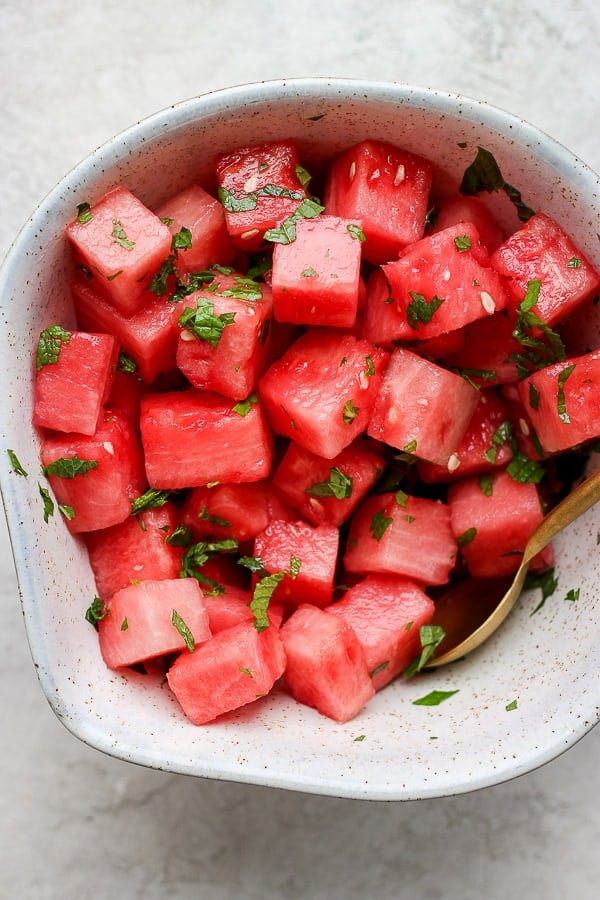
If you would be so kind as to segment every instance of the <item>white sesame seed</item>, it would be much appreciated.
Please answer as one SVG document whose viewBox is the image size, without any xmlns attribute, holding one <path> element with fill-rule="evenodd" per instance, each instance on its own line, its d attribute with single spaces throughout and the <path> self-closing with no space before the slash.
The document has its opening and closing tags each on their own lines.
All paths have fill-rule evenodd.
<svg viewBox="0 0 600 900">
<path fill-rule="evenodd" d="M 460 459 L 456 453 L 455 453 L 450 456 L 448 461 L 447 466 L 448 471 L 452 473 L 458 469 L 461 463 Z"/>
<path fill-rule="evenodd" d="M 105 449 L 109 454 L 114 455 L 114 446 L 112 442 L 108 441 L 107 441 L 103 443 L 104 450 Z"/>
<path fill-rule="evenodd" d="M 180 333 L 181 340 L 184 341 L 193 341 L 196 339 L 194 334 L 189 331 L 185 329 L 183 329 Z"/>
<path fill-rule="evenodd" d="M 240 236 L 242 240 L 249 240 L 259 234 L 259 229 L 252 229 L 248 231 L 241 234 Z"/>
<path fill-rule="evenodd" d="M 405 178 L 405 167 L 403 164 L 399 164 L 396 171 L 393 183 L 396 185 L 400 184 Z"/>
<path fill-rule="evenodd" d="M 350 165 L 349 170 L 349 179 L 352 180 L 354 179 L 356 171 L 356 164 L 354 160 Z"/>
<path fill-rule="evenodd" d="M 524 418 L 520 418 L 519 421 L 519 426 L 520 430 L 523 435 L 527 436 L 530 434 L 530 430 L 528 424 Z"/>
<path fill-rule="evenodd" d="M 491 295 L 487 292 L 483 291 L 480 294 L 481 303 L 484 309 L 489 315 L 493 314 L 496 310 L 495 302 Z"/>
<path fill-rule="evenodd" d="M 451 277 L 451 273 L 449 269 L 447 268 L 446 268 L 443 274 L 443 277 L 444 281 L 449 281 Z"/>
<path fill-rule="evenodd" d="M 258 173 L 255 173 L 249 177 L 243 187 L 243 191 L 246 193 L 252 193 L 257 190 L 258 184 Z"/>
</svg>

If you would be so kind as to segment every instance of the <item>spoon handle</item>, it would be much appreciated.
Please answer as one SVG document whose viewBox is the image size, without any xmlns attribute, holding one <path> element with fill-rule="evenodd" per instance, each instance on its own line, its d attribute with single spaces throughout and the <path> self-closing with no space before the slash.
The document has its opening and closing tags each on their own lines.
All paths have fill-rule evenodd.
<svg viewBox="0 0 600 900">
<path fill-rule="evenodd" d="M 600 468 L 579 484 L 561 501 L 549 512 L 531 537 L 525 549 L 523 560 L 524 565 L 528 564 L 535 556 L 545 548 L 555 536 L 593 506 L 600 498 Z"/>
</svg>

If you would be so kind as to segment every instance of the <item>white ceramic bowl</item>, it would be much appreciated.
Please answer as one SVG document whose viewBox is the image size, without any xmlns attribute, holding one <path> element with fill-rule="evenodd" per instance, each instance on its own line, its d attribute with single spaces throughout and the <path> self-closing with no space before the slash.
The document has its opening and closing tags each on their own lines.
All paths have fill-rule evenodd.
<svg viewBox="0 0 600 900">
<path fill-rule="evenodd" d="M 62 230 L 79 202 L 92 201 L 122 182 L 153 207 L 196 177 L 212 187 L 211 162 L 217 152 L 236 145 L 287 137 L 295 138 L 310 169 L 339 149 L 366 137 L 385 139 L 430 158 L 438 167 L 436 178 L 457 182 L 480 144 L 493 153 L 506 180 L 522 191 L 525 202 L 556 217 L 591 260 L 600 265 L 598 177 L 563 147 L 522 120 L 485 104 L 440 92 L 398 85 L 346 80 L 300 79 L 242 86 L 197 97 L 148 118 L 105 144 L 68 174 L 45 199 L 19 234 L 1 270 L 1 357 L 5 373 L 1 401 L 1 485 L 15 559 L 28 638 L 42 688 L 57 716 L 78 738 L 115 757 L 170 771 L 347 797 L 390 800 L 433 797 L 460 793 L 505 781 L 549 761 L 575 743 L 597 722 L 600 693 L 600 643 L 598 639 L 600 506 L 555 541 L 559 589 L 538 613 L 530 615 L 539 597 L 527 594 L 496 636 L 465 660 L 384 689 L 353 722 L 339 725 L 298 704 L 281 691 L 212 725 L 196 728 L 186 720 L 168 691 L 143 677 L 121 677 L 103 666 L 95 633 L 83 616 L 96 590 L 84 549 L 68 535 L 59 515 L 43 522 L 37 437 L 31 425 L 33 355 L 40 329 L 54 321 L 74 325 L 65 277 L 68 253 Z M 439 708 L 414 705 L 411 701 L 433 689 L 459 691 Z M 500 218 L 518 227 L 513 208 L 498 194 L 486 198 Z M 6 448 L 13 448 L 30 477 L 17 476 L 10 467 Z M 571 587 L 581 588 L 576 604 L 562 599 Z"/>
</svg>

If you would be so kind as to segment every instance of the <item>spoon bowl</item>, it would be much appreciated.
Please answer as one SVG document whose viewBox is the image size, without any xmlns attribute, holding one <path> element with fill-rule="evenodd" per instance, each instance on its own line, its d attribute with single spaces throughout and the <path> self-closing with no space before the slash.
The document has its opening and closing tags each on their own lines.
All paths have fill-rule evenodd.
<svg viewBox="0 0 600 900">
<path fill-rule="evenodd" d="M 532 534 L 525 548 L 521 563 L 508 586 L 505 580 L 489 582 L 486 586 L 480 581 L 473 584 L 473 589 L 464 595 L 465 602 L 472 608 L 462 611 L 460 633 L 468 636 L 459 638 L 459 642 L 438 656 L 434 656 L 427 664 L 427 668 L 440 667 L 464 657 L 485 642 L 502 624 L 521 595 L 531 560 L 549 544 L 553 538 L 593 506 L 600 498 L 600 468 L 579 484 L 547 514 Z M 475 602 L 473 595 L 478 589 L 485 592 L 486 598 L 483 614 L 490 613 L 482 621 L 479 601 Z M 457 594 L 455 608 L 449 604 L 445 612 L 452 619 L 456 614 L 456 606 L 460 606 L 459 594 Z M 495 603 L 499 587 L 506 590 Z"/>
</svg>

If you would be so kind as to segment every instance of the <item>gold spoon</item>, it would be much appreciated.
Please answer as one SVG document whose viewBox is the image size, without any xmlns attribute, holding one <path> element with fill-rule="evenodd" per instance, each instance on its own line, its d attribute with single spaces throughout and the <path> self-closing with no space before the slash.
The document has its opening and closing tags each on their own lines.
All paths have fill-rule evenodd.
<svg viewBox="0 0 600 900">
<path fill-rule="evenodd" d="M 439 656 L 435 656 L 426 664 L 426 668 L 433 668 L 447 664 L 465 656 L 479 646 L 492 635 L 502 623 L 512 609 L 521 593 L 529 565 L 532 559 L 547 546 L 555 536 L 593 506 L 600 498 L 600 468 L 577 486 L 547 514 L 531 536 L 524 550 L 522 561 L 509 587 L 496 605 L 494 601 L 494 607 L 484 620 L 469 633 L 468 624 L 460 629 L 468 635 Z M 477 584 L 479 590 L 485 582 L 481 580 Z M 452 609 L 448 606 L 448 613 L 452 617 Z M 489 583 L 492 594 L 494 585 Z M 507 582 L 495 582 L 502 585 Z"/>
</svg>

